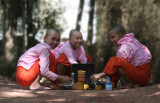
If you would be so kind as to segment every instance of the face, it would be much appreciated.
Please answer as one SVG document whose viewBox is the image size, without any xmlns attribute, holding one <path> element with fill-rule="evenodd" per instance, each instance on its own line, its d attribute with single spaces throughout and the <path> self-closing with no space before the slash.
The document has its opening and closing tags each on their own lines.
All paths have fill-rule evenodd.
<svg viewBox="0 0 160 103">
<path fill-rule="evenodd" d="M 51 48 L 52 49 L 54 49 L 59 45 L 60 41 L 60 35 L 55 32 L 52 31 L 52 33 L 51 31 L 49 35 L 44 37 L 44 42 L 48 44 Z"/>
<path fill-rule="evenodd" d="M 118 42 L 123 36 L 117 34 L 113 31 L 110 31 L 109 35 L 110 34 L 111 41 L 112 41 L 114 45 L 119 45 L 117 44 Z"/>
<path fill-rule="evenodd" d="M 79 32 L 75 32 L 77 31 L 73 32 L 73 33 L 72 37 L 69 38 L 69 42 L 70 42 L 72 48 L 75 49 L 81 46 L 83 42 L 83 37 L 81 33 Z"/>
</svg>

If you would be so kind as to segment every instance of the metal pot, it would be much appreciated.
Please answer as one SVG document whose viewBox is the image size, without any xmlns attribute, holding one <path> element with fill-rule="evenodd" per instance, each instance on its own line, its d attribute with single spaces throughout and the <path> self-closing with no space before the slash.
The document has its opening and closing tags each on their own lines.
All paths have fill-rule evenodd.
<svg viewBox="0 0 160 103">
<path fill-rule="evenodd" d="M 71 85 L 59 84 L 61 88 L 61 89 L 66 90 L 71 90 L 73 85 Z"/>
</svg>

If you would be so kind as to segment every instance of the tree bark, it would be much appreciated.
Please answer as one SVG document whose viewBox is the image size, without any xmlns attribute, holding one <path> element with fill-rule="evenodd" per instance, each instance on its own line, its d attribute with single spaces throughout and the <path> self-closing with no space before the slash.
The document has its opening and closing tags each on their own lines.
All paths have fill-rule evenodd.
<svg viewBox="0 0 160 103">
<path fill-rule="evenodd" d="M 95 6 L 95 0 L 90 0 L 90 6 L 89 15 L 88 28 L 88 33 L 87 42 L 87 46 L 91 46 L 92 45 L 93 33 L 93 22 L 94 18 Z"/>
<path fill-rule="evenodd" d="M 95 58 L 94 53 L 95 52 L 93 52 L 95 48 L 93 47 L 95 47 L 93 43 L 92 45 L 93 37 L 93 29 L 94 23 L 93 25 L 94 20 L 95 6 L 95 4 L 96 0 L 90 0 L 90 6 L 89 13 L 88 28 L 88 35 L 87 40 L 85 45 L 86 47 L 85 46 L 86 52 L 87 53 L 91 56 L 93 60 L 95 59 L 94 56 Z"/>
<path fill-rule="evenodd" d="M 23 13 L 22 17 L 23 23 L 23 48 L 22 46 L 23 49 L 21 50 L 26 51 L 27 49 L 28 41 L 27 30 L 26 26 L 26 22 L 27 18 L 26 20 L 27 12 L 27 1 L 29 0 L 24 0 L 22 7 L 23 9 Z"/>
<path fill-rule="evenodd" d="M 115 55 L 115 51 L 112 44 L 111 43 L 109 38 L 109 34 L 108 34 L 111 28 L 116 24 L 121 23 L 121 15 L 120 4 L 122 3 L 116 3 L 114 2 L 119 2 L 118 0 L 114 1 L 107 0 L 98 0 L 97 3 L 97 16 L 98 14 L 97 21 L 97 29 L 96 42 L 97 46 L 95 54 L 97 59 L 96 60 L 96 68 L 97 68 L 95 72 L 102 72 L 110 57 L 114 56 Z"/>
<path fill-rule="evenodd" d="M 1 54 L 2 52 L 1 56 L 4 56 L 5 54 L 5 44 L 6 38 L 5 40 L 6 27 L 6 18 L 7 12 L 6 8 L 7 10 L 6 6 L 6 2 L 7 1 L 3 0 L 3 31 L 2 29 L 3 33 L 3 36 L 1 50 Z"/>
<path fill-rule="evenodd" d="M 38 8 L 38 3 L 37 5 L 38 1 L 36 0 L 26 0 L 27 2 L 26 14 L 27 12 L 26 16 L 27 14 L 26 24 L 28 25 L 27 30 L 27 35 L 28 33 L 27 38 L 27 49 L 28 49 L 37 44 L 38 43 L 35 39 L 35 34 L 37 33 L 33 32 L 38 30 L 35 30 L 34 31 L 33 18 L 33 8 L 34 10 L 33 5 L 36 4 L 36 8 Z M 38 29 L 41 27 L 39 25 L 41 25 L 39 21 L 39 20 L 38 21 Z M 31 36 L 28 35 L 31 34 Z M 40 18 L 38 18 L 36 19 L 39 19 Z"/>
<path fill-rule="evenodd" d="M 10 76 L 14 73 L 16 68 L 15 67 L 17 62 L 16 59 L 16 55 L 17 51 L 16 53 L 17 48 L 16 43 L 16 38 L 15 34 L 17 25 L 17 19 L 18 15 L 20 15 L 18 11 L 19 9 L 17 5 L 18 1 L 14 2 L 16 1 L 5 0 L 6 6 L 6 14 L 4 26 L 4 50 L 3 48 L 4 52 L 4 58 L 2 62 L 3 62 L 3 68 L 0 69 L 3 71 L 3 75 Z M 18 8 L 15 8 L 16 7 Z"/>
<path fill-rule="evenodd" d="M 77 20 L 76 25 L 76 29 L 79 30 L 80 30 L 81 24 L 82 12 L 83 12 L 84 4 L 84 0 L 80 0 L 78 12 Z"/>
</svg>

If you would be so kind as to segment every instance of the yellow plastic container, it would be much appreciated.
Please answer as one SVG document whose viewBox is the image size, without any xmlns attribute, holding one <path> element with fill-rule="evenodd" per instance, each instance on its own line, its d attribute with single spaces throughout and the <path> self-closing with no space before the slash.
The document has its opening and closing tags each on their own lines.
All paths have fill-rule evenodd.
<svg viewBox="0 0 160 103">
<path fill-rule="evenodd" d="M 81 79 L 79 76 L 78 81 L 79 82 L 85 82 L 85 78 L 82 77 Z"/>
<path fill-rule="evenodd" d="M 84 85 L 84 83 L 82 82 L 77 82 L 77 85 Z"/>
<path fill-rule="evenodd" d="M 83 74 L 79 73 L 78 75 L 78 79 L 80 76 L 80 78 L 85 77 L 85 73 Z"/>
<path fill-rule="evenodd" d="M 82 82 L 77 82 L 76 86 L 75 84 L 75 89 L 78 90 L 84 90 L 84 83 Z"/>
<path fill-rule="evenodd" d="M 81 70 L 78 70 L 78 82 L 85 82 L 85 71 Z"/>
<path fill-rule="evenodd" d="M 89 87 L 89 85 L 88 84 L 84 84 L 84 90 L 88 89 Z"/>
<path fill-rule="evenodd" d="M 85 75 L 85 72 L 87 71 L 79 70 L 78 71 L 78 75 Z"/>
<path fill-rule="evenodd" d="M 96 85 L 95 88 L 95 90 L 102 90 L 102 85 Z"/>
</svg>

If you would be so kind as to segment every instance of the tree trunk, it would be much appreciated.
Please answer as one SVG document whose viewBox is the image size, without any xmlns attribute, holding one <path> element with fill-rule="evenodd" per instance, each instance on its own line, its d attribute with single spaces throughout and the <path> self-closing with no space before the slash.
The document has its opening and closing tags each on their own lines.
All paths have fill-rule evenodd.
<svg viewBox="0 0 160 103">
<path fill-rule="evenodd" d="M 120 4 L 122 4 L 117 2 L 119 2 L 118 0 L 114 1 L 99 0 L 98 2 L 97 0 L 97 15 L 100 15 L 97 18 L 97 29 L 96 42 L 97 46 L 96 53 L 96 58 L 99 58 L 96 61 L 96 68 L 97 68 L 96 72 L 102 72 L 110 57 L 113 57 L 111 56 L 115 55 L 115 51 L 114 48 L 113 48 L 109 38 L 109 34 L 108 36 L 109 31 L 113 25 L 120 23 L 121 15 Z M 118 3 L 115 3 L 116 2 Z"/>
<path fill-rule="evenodd" d="M 13 26 L 8 23 L 8 27 L 5 35 L 6 42 L 5 49 L 5 61 L 8 65 L 10 63 L 14 60 L 14 56 L 15 57 L 13 52 L 12 52 L 14 49 L 15 45 L 12 35 L 14 35 L 14 29 L 11 27 Z M 10 20 L 7 21 L 10 22 Z"/>
<path fill-rule="evenodd" d="M 7 40 L 5 40 L 6 26 L 6 18 L 7 12 L 6 8 L 7 10 L 6 6 L 6 2 L 7 1 L 3 0 L 3 28 L 2 26 L 3 30 L 3 36 L 1 50 L 1 56 L 4 56 L 5 54 L 5 41 Z"/>
<path fill-rule="evenodd" d="M 90 0 L 90 6 L 89 15 L 88 28 L 88 33 L 87 42 L 87 46 L 91 46 L 92 45 L 93 33 L 93 22 L 94 18 L 95 6 L 95 0 Z"/>
<path fill-rule="evenodd" d="M 16 38 L 15 33 L 17 25 L 17 21 L 18 13 L 19 12 L 15 11 L 19 9 L 15 9 L 15 5 L 16 6 L 18 5 L 14 1 L 6 0 L 5 0 L 6 4 L 6 23 L 4 29 L 5 32 L 4 33 L 4 60 L 2 61 L 3 63 L 3 75 L 9 76 L 13 76 L 12 75 L 15 71 L 16 67 L 15 69 L 17 61 L 16 60 L 16 54 L 15 56 L 17 47 L 15 44 Z M 16 14 L 17 12 L 17 16 Z"/>
<path fill-rule="evenodd" d="M 38 43 L 35 39 L 35 34 L 36 34 L 33 29 L 34 29 L 33 20 L 33 12 L 32 12 L 34 8 L 33 9 L 34 2 L 36 5 L 36 8 L 38 8 L 38 4 L 35 3 L 37 3 L 37 0 L 36 1 L 34 0 L 30 0 L 32 1 L 27 0 L 27 21 L 26 22 L 28 26 L 27 29 L 27 35 L 28 33 L 27 37 L 28 41 L 27 39 L 28 46 L 27 44 L 27 49 L 31 48 L 33 46 Z M 41 25 L 38 21 L 38 29 L 40 24 Z"/>
<path fill-rule="evenodd" d="M 27 17 L 26 19 L 27 13 L 27 1 L 29 0 L 24 0 L 23 5 L 22 3 L 23 13 L 22 17 L 23 23 L 23 48 L 22 46 L 23 49 L 21 50 L 26 51 L 27 49 L 28 41 L 27 30 L 26 23 Z M 31 16 L 31 15 L 30 14 L 30 16 Z"/>
<path fill-rule="evenodd" d="M 76 29 L 79 30 L 80 30 L 81 24 L 82 12 L 83 12 L 84 4 L 84 0 L 80 0 L 78 12 L 77 20 L 76 25 Z"/>
<path fill-rule="evenodd" d="M 5 41 L 5 60 L 6 64 L 7 64 L 11 63 L 14 59 L 15 58 L 14 54 L 16 53 L 14 53 L 15 47 L 15 41 L 14 43 L 15 35 L 15 31 L 16 25 L 17 21 L 16 23 L 17 18 L 16 17 L 18 16 L 13 14 L 17 11 L 13 11 L 16 9 L 13 9 L 14 7 L 12 3 L 14 2 L 12 1 L 10 1 L 6 0 L 7 13 L 6 20 L 5 37 L 4 35 L 5 39 L 4 37 Z"/>
<path fill-rule="evenodd" d="M 90 0 L 90 7 L 89 14 L 88 29 L 88 35 L 86 43 L 85 47 L 86 46 L 85 50 L 86 48 L 86 53 L 88 53 L 91 57 L 93 61 L 97 58 L 93 58 L 96 56 L 94 56 L 94 52 L 93 52 L 95 48 L 93 47 L 96 47 L 92 44 L 93 36 L 93 28 L 94 24 L 93 23 L 94 19 L 95 5 L 96 0 Z"/>
</svg>

